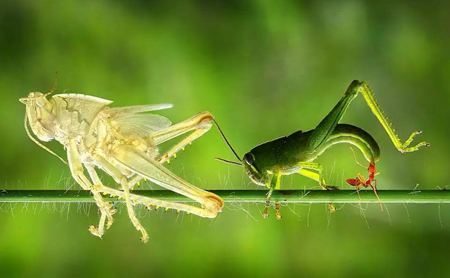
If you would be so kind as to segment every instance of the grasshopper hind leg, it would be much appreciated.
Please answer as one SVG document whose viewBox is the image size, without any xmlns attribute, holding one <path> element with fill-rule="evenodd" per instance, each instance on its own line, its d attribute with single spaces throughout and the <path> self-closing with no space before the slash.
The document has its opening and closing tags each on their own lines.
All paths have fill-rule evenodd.
<svg viewBox="0 0 450 278">
<path fill-rule="evenodd" d="M 187 145 L 192 143 L 192 142 L 200 137 L 204 134 L 210 129 L 212 125 L 213 117 L 209 112 L 203 112 L 194 116 L 189 119 L 179 123 L 173 125 L 165 129 L 156 132 L 151 135 L 153 139 L 157 145 L 161 144 L 167 141 L 184 134 L 192 131 L 192 133 L 170 148 L 166 153 L 162 154 L 158 160 L 162 164 L 169 161 L 172 157 L 176 157 L 177 152 L 184 149 Z"/>
<path fill-rule="evenodd" d="M 431 145 L 425 141 L 420 142 L 415 145 L 411 146 L 412 143 L 416 136 L 422 133 L 422 131 L 415 131 L 411 133 L 407 140 L 406 139 L 403 143 L 400 138 L 392 126 L 392 124 L 384 114 L 378 103 L 377 103 L 375 99 L 374 94 L 366 82 L 362 81 L 358 81 L 354 80 L 350 85 L 348 91 L 352 90 L 356 92 L 361 94 L 372 112 L 378 120 L 383 127 L 390 138 L 396 149 L 402 153 L 413 152 L 418 150 L 423 147 L 428 147 Z"/>
<path fill-rule="evenodd" d="M 112 152 L 113 164 L 117 164 L 118 168 L 126 169 L 131 172 L 138 175 L 167 189 L 178 193 L 198 202 L 202 207 L 198 207 L 179 204 L 179 209 L 182 210 L 193 213 L 202 217 L 213 218 L 220 212 L 223 206 L 223 200 L 218 196 L 210 192 L 201 189 L 183 180 L 161 165 L 159 162 L 149 158 L 132 146 L 128 145 L 122 145 L 116 147 Z M 173 208 L 172 204 L 169 208 Z M 188 207 L 192 209 L 187 210 Z"/>
<path fill-rule="evenodd" d="M 351 82 L 344 95 L 336 105 L 322 121 L 318 125 L 314 130 L 310 139 L 309 146 L 313 151 L 319 148 L 324 144 L 325 144 L 334 131 L 339 122 L 342 118 L 353 100 L 360 94 L 362 95 L 368 107 L 380 123 L 388 135 L 396 149 L 402 153 L 410 152 L 414 152 L 418 150 L 422 147 L 427 147 L 431 145 L 427 142 L 423 141 L 415 145 L 411 146 L 412 143 L 416 136 L 422 133 L 421 131 L 416 131 L 412 132 L 408 139 L 403 142 L 402 141 L 392 126 L 392 124 L 384 114 L 381 108 L 375 99 L 374 94 L 366 82 L 355 80 Z"/>
<path fill-rule="evenodd" d="M 157 161 L 162 164 L 169 163 L 171 158 L 176 158 L 177 153 L 207 132 L 208 132 L 212 125 L 213 117 L 209 112 L 201 112 L 191 118 L 156 132 L 151 135 L 156 145 L 159 145 L 187 133 L 193 132 L 177 143 L 164 153 L 157 158 Z M 145 178 L 137 174 L 130 182 L 130 191 Z"/>
</svg>

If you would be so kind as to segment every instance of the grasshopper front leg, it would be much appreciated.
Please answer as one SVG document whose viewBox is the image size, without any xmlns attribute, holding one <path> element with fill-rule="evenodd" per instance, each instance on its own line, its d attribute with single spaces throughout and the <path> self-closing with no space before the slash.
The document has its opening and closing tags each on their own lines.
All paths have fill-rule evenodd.
<svg viewBox="0 0 450 278">
<path fill-rule="evenodd" d="M 83 166 L 81 162 L 79 153 L 75 141 L 71 140 L 68 146 L 68 162 L 71 173 L 76 182 L 85 190 L 91 191 L 93 195 L 97 205 L 101 213 L 101 215 L 98 227 L 92 226 L 89 227 L 89 230 L 92 234 L 101 238 L 104 234 L 104 230 L 106 219 L 109 221 L 106 224 L 107 229 L 113 224 L 113 219 L 112 215 L 116 212 L 115 211 L 110 203 L 104 201 L 100 193 L 95 188 L 89 179 L 85 176 Z"/>
<path fill-rule="evenodd" d="M 271 204 L 271 198 L 272 194 L 275 189 L 280 189 L 281 185 L 281 174 L 282 173 L 278 172 L 272 174 L 268 181 L 267 188 L 268 186 L 269 190 L 266 195 L 266 199 L 265 206 L 263 213 L 263 218 L 268 218 L 269 214 L 268 212 Z M 276 217 L 279 221 L 281 219 L 281 215 L 279 209 L 279 204 L 276 204 Z"/>
</svg>

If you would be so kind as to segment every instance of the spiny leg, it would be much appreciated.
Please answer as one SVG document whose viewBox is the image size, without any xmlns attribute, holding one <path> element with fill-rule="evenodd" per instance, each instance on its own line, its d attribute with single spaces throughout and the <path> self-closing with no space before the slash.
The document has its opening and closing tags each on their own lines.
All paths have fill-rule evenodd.
<svg viewBox="0 0 450 278">
<path fill-rule="evenodd" d="M 376 101 L 373 93 L 366 82 L 354 80 L 349 86 L 346 91 L 345 94 L 338 103 L 332 110 L 319 124 L 315 129 L 310 140 L 310 146 L 314 151 L 322 144 L 326 142 L 336 126 L 343 116 L 351 102 L 357 97 L 358 93 L 362 94 L 362 95 L 372 112 L 378 120 L 385 130 L 396 148 L 401 152 L 413 152 L 424 146 L 429 146 L 429 143 L 424 141 L 419 143 L 414 146 L 410 147 L 413 140 L 416 135 L 421 134 L 421 131 L 416 131 L 411 134 L 405 142 L 402 142 L 398 135 L 392 127 L 392 125 L 384 115 L 380 107 Z"/>
<path fill-rule="evenodd" d="M 212 214 L 218 214 L 223 206 L 223 200 L 217 195 L 199 188 L 178 177 L 158 162 L 147 157 L 133 146 L 129 145 L 118 145 L 112 151 L 112 156 L 115 162 L 117 163 L 122 167 L 136 174 L 140 175 L 153 182 L 167 189 L 178 193 L 198 202 L 207 210 Z"/>
<path fill-rule="evenodd" d="M 421 134 L 421 131 L 414 131 L 408 138 L 404 143 L 401 140 L 393 128 L 392 125 L 387 118 L 383 113 L 380 107 L 376 101 L 373 93 L 366 82 L 362 81 L 353 81 L 349 88 L 353 85 L 356 91 L 362 94 L 367 104 L 375 116 L 379 121 L 386 131 L 397 150 L 403 153 L 406 152 L 412 152 L 416 151 L 421 147 L 425 146 L 429 146 L 430 144 L 424 141 L 419 143 L 414 146 L 410 147 L 410 143 L 411 144 L 415 136 Z"/>
<path fill-rule="evenodd" d="M 152 134 L 153 139 L 157 145 L 181 135 L 191 131 L 193 131 L 193 133 L 189 135 L 171 148 L 158 159 L 159 163 L 164 163 L 170 159 L 171 157 L 175 157 L 177 152 L 185 148 L 189 144 L 204 134 L 210 129 L 212 125 L 213 117 L 209 112 L 202 112 L 189 119 L 171 126 L 163 130 L 156 132 Z"/>
<path fill-rule="evenodd" d="M 129 201 L 129 203 L 142 204 L 150 208 L 151 206 L 160 207 L 164 207 L 168 209 L 173 209 L 179 211 L 183 211 L 203 217 L 214 218 L 218 212 L 212 212 L 209 210 L 188 205 L 164 201 L 139 195 L 131 194 L 127 195 L 125 192 L 104 186 L 96 174 L 94 175 L 95 179 L 95 185 L 92 184 L 84 174 L 82 165 L 79 159 L 79 155 L 77 150 L 75 144 L 70 144 L 68 151 L 68 159 L 70 168 L 73 176 L 83 189 L 92 191 L 102 214 L 100 220 L 100 224 L 98 228 L 91 226 L 90 229 L 91 233 L 100 237 L 104 234 L 104 227 L 106 218 L 111 207 L 105 206 L 100 193 L 109 195 L 115 197 L 122 198 Z M 120 171 L 110 164 L 105 160 L 102 160 L 102 157 L 98 155 L 94 155 L 96 162 L 110 174 Z M 117 175 L 113 175 L 113 178 L 117 179 Z M 133 224 L 137 223 L 132 220 Z M 92 173 L 96 172 L 91 170 Z M 144 234 L 143 237 L 145 239 Z"/>
<path fill-rule="evenodd" d="M 187 145 L 192 143 L 192 142 L 200 137 L 204 134 L 210 129 L 212 125 L 213 117 L 209 112 L 202 112 L 185 121 L 175 124 L 165 129 L 156 132 L 151 135 L 156 144 L 157 145 L 161 144 L 176 137 L 184 134 L 188 132 L 193 131 L 192 133 L 178 143 L 171 147 L 168 151 L 163 154 L 158 158 L 158 162 L 162 164 L 166 162 L 170 162 L 170 158 L 176 157 L 177 152 L 184 149 Z M 138 175 L 132 179 L 129 184 L 130 186 L 131 191 L 137 183 L 138 184 L 142 181 L 143 177 Z"/>
<path fill-rule="evenodd" d="M 115 156 L 107 159 L 100 156 L 95 156 L 95 160 L 100 163 L 110 166 L 118 171 L 117 167 L 124 168 L 129 170 L 138 175 L 172 191 L 179 193 L 199 202 L 204 208 L 195 207 L 195 206 L 160 200 L 133 194 L 130 194 L 131 201 L 138 202 L 147 206 L 164 207 L 170 209 L 183 211 L 207 218 L 214 218 L 221 209 L 223 205 L 222 199 L 218 196 L 212 193 L 203 190 L 189 184 L 180 178 L 176 176 L 157 162 L 147 158 L 143 155 L 135 152 L 133 148 L 129 146 L 121 146 L 115 149 Z M 100 191 L 109 194 L 114 194 L 122 198 L 124 197 L 121 191 L 117 192 L 107 186 Z M 112 170 L 108 170 L 108 174 L 112 174 Z M 106 169 L 108 167 L 101 166 Z"/>
<path fill-rule="evenodd" d="M 145 206 L 150 209 L 153 207 L 158 208 L 172 209 L 176 211 L 183 211 L 189 214 L 193 214 L 201 217 L 208 218 L 212 218 L 216 217 L 217 213 L 213 213 L 206 209 L 190 205 L 179 203 L 166 201 L 148 197 L 134 194 L 130 193 L 130 200 L 135 204 L 141 204 Z M 113 189 L 108 187 L 104 187 L 101 192 L 107 194 L 121 198 L 124 198 L 124 193 L 121 191 Z"/>
<path fill-rule="evenodd" d="M 121 183 L 124 191 L 119 190 L 104 186 L 101 182 L 97 182 L 95 186 L 96 190 L 101 193 L 110 195 L 112 197 L 117 197 L 125 200 L 131 221 L 138 231 L 142 232 L 142 240 L 147 243 L 148 235 L 134 214 L 133 205 L 141 204 L 150 209 L 154 207 L 158 208 L 163 207 L 167 209 L 173 209 L 177 211 L 183 211 L 203 217 L 207 217 L 211 218 L 215 216 L 208 211 L 204 209 L 184 204 L 164 201 L 148 197 L 132 194 L 129 192 L 126 180 L 119 181 L 123 178 L 119 169 L 111 163 L 104 157 L 98 154 L 94 154 L 94 158 L 98 166 L 107 172 L 116 182 Z"/>
<path fill-rule="evenodd" d="M 207 129 L 198 129 L 182 140 L 158 158 L 158 162 L 162 164 L 167 163 L 165 162 L 170 163 L 170 158 L 175 157 L 176 157 L 176 154 L 186 146 L 196 139 L 200 137 L 209 130 L 209 128 Z M 135 185 L 139 184 L 142 180 L 143 178 L 140 176 L 135 176 L 130 182 L 131 189 L 133 189 Z"/>
<path fill-rule="evenodd" d="M 133 225 L 141 234 L 141 239 L 145 244 L 148 240 L 148 234 L 136 216 L 133 206 L 136 202 L 132 202 L 130 191 L 130 186 L 125 176 L 122 175 L 121 171 L 117 168 L 111 163 L 103 156 L 95 153 L 94 157 L 98 165 L 108 173 L 116 182 L 121 184 L 123 191 L 122 195 L 125 201 L 129 217 Z M 98 189 L 105 193 L 114 194 L 118 194 L 113 192 L 112 192 L 100 183 L 97 183 L 102 187 Z M 151 203 L 147 202 L 143 204 L 150 209 Z"/>
<path fill-rule="evenodd" d="M 213 218 L 217 215 L 207 210 L 202 208 L 184 204 L 180 203 L 166 201 L 144 196 L 130 193 L 130 199 L 132 203 L 137 204 L 141 204 L 151 209 L 152 207 L 161 208 L 172 209 L 176 211 L 182 211 L 202 217 L 209 218 Z M 105 186 L 99 185 L 95 185 L 98 186 L 98 191 L 105 195 L 109 195 L 112 197 L 117 197 L 121 199 L 125 198 L 124 192 L 122 191 Z"/>
<path fill-rule="evenodd" d="M 98 191 L 96 191 L 94 187 L 87 177 L 84 175 L 84 171 L 75 142 L 71 141 L 69 144 L 67 153 L 68 155 L 68 162 L 71 173 L 76 182 L 85 190 L 90 190 L 92 193 L 101 213 L 100 221 L 99 222 L 99 227 L 91 226 L 90 225 L 89 230 L 92 234 L 101 238 L 103 236 L 104 232 L 105 219 L 107 218 L 112 219 L 113 212 L 109 203 L 104 201 L 102 197 Z"/>
</svg>

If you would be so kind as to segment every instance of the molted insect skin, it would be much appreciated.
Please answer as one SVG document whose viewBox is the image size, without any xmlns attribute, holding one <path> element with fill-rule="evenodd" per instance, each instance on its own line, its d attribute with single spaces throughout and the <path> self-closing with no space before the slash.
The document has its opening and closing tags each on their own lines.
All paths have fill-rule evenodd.
<svg viewBox="0 0 450 278">
<path fill-rule="evenodd" d="M 31 92 L 28 97 L 19 99 L 22 103 L 26 104 L 26 115 L 31 129 L 36 136 L 42 141 L 47 142 L 53 140 L 55 137 L 54 126 L 55 118 L 52 112 L 53 105 L 47 100 L 45 95 L 39 92 Z"/>
<path fill-rule="evenodd" d="M 26 105 L 27 113 L 25 123 L 29 137 L 40 146 L 55 155 L 52 151 L 41 144 L 28 132 L 27 119 L 34 134 L 42 141 L 58 140 L 67 151 L 68 163 L 73 177 L 82 188 L 92 192 L 101 213 L 99 225 L 89 227 L 90 232 L 99 237 L 103 236 L 105 225 L 108 229 L 112 224 L 115 211 L 110 203 L 103 200 L 102 193 L 125 199 L 130 220 L 138 231 L 140 231 L 144 242 L 148 241 L 148 235 L 135 215 L 133 207 L 138 204 L 174 209 L 178 211 L 184 211 L 203 217 L 214 218 L 221 210 L 224 203 L 219 196 L 196 187 L 183 180 L 161 165 L 176 155 L 176 153 L 208 131 L 211 127 L 212 115 L 205 111 L 187 120 L 173 125 L 167 118 L 146 112 L 170 108 L 171 104 L 143 105 L 114 108 L 108 108 L 112 101 L 90 96 L 75 94 L 64 94 L 54 95 L 47 99 L 47 95 L 40 93 L 30 93 L 28 97 L 19 100 Z M 201 207 L 163 201 L 131 194 L 130 190 L 143 179 L 151 181 L 161 186 L 186 196 L 200 203 Z M 103 185 L 95 170 L 101 169 L 113 178 L 121 187 L 122 191 Z M 189 132 L 188 136 L 160 156 L 157 145 Z M 85 174 L 86 169 L 89 179 Z"/>
</svg>

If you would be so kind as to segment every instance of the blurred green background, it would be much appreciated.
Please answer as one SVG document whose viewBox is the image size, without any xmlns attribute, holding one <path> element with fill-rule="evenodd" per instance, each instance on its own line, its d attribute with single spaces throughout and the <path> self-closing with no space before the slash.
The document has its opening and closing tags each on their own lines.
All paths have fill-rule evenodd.
<svg viewBox="0 0 450 278">
<path fill-rule="evenodd" d="M 160 112 L 176 123 L 206 109 L 213 113 L 240 154 L 265 141 L 301 129 L 312 129 L 335 104 L 352 79 L 366 80 L 375 92 L 381 105 L 403 138 L 416 129 L 424 129 L 423 137 L 433 144 L 431 148 L 405 155 L 398 153 L 361 98 L 355 101 L 344 121 L 363 127 L 378 140 L 382 151 L 378 180 L 379 189 L 437 189 L 449 186 L 450 28 L 450 1 L 317 1 L 112 1 L 19 1 L 0 0 L 0 131 L 0 189 L 77 189 L 66 166 L 27 139 L 23 126 L 24 107 L 17 100 L 31 91 L 49 91 L 57 80 L 57 91 L 78 92 L 114 100 L 117 106 L 152 103 L 172 102 L 175 108 Z M 382 213 L 377 206 L 339 206 L 336 213 L 330 214 L 324 205 L 302 205 L 283 207 L 283 221 L 261 219 L 262 206 L 229 206 L 213 221 L 182 214 L 138 211 L 150 235 L 150 244 L 142 245 L 122 206 L 113 226 L 101 240 L 90 235 L 86 228 L 98 221 L 97 209 L 90 205 L 4 205 L 0 207 L 0 277 L 69 277 L 92 276 L 106 277 L 141 276 L 165 277 L 306 276 L 349 277 L 362 276 L 429 276 L 442 277 L 450 275 L 450 207 L 446 205 L 390 205 Z M 168 168 L 187 180 L 205 189 L 254 188 L 241 169 L 214 161 L 214 156 L 233 157 L 213 128 L 184 152 Z M 343 181 L 365 170 L 357 165 L 349 146 L 337 146 L 320 158 L 328 182 L 350 189 Z M 318 188 L 309 180 L 291 175 L 283 179 L 283 188 Z M 50 144 L 60 155 L 65 153 L 59 144 Z"/>
</svg>

